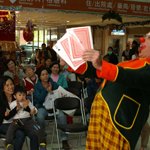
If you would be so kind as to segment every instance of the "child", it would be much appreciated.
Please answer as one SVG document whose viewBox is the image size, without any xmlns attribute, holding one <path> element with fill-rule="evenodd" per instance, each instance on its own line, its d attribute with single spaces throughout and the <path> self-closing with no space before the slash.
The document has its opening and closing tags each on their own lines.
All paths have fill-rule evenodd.
<svg viewBox="0 0 150 150">
<path fill-rule="evenodd" d="M 9 150 L 13 150 L 13 138 L 15 134 L 15 131 L 19 128 L 25 131 L 27 135 L 32 132 L 33 134 L 33 132 L 38 136 L 39 140 L 39 144 L 40 150 L 46 150 L 46 146 L 45 141 L 46 141 L 44 137 L 44 133 L 41 129 L 39 125 L 32 119 L 32 114 L 33 116 L 36 112 L 37 114 L 37 109 L 34 107 L 30 101 L 26 99 L 26 94 L 27 96 L 26 90 L 21 86 L 17 86 L 15 89 L 14 96 L 16 100 L 11 103 L 10 105 L 11 109 L 17 107 L 17 114 L 14 116 L 13 121 L 10 125 L 6 135 L 6 149 Z M 10 114 L 9 113 L 8 110 L 5 114 L 6 116 Z"/>
</svg>

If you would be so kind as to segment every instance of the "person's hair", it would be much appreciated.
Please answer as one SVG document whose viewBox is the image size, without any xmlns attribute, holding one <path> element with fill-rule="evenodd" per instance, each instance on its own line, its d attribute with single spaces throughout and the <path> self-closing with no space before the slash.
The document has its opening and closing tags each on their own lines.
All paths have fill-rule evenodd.
<svg viewBox="0 0 150 150">
<path fill-rule="evenodd" d="M 111 49 L 113 52 L 113 47 L 109 46 L 108 49 Z"/>
<path fill-rule="evenodd" d="M 35 67 L 33 65 L 27 64 L 29 65 L 25 65 L 23 68 L 24 73 L 25 73 L 27 68 L 31 68 L 34 72 L 35 71 Z"/>
<path fill-rule="evenodd" d="M 15 87 L 14 94 L 18 93 L 18 92 L 27 94 L 27 93 L 26 89 L 22 86 L 20 85 L 18 85 Z"/>
<path fill-rule="evenodd" d="M 38 74 L 38 79 L 40 80 L 41 73 L 44 69 L 45 70 L 48 72 L 47 68 L 45 67 L 40 67 L 36 72 L 37 76 Z"/>
<path fill-rule="evenodd" d="M 8 101 L 4 91 L 4 86 L 5 86 L 7 81 L 10 80 L 13 82 L 14 85 L 14 82 L 12 78 L 8 76 L 3 76 L 0 81 L 0 103 L 5 105 L 5 106 L 9 108 L 8 104 L 7 100 Z"/>
<path fill-rule="evenodd" d="M 47 45 L 44 43 L 43 42 L 41 46 L 42 46 L 42 47 Z"/>
<path fill-rule="evenodd" d="M 41 50 L 39 48 L 35 50 L 35 53 L 39 52 Z"/>
<path fill-rule="evenodd" d="M 4 87 L 7 81 L 10 80 L 14 83 L 13 79 L 11 77 L 7 76 L 2 76 L 1 80 L 0 81 L 0 92 L 3 92 Z"/>
<path fill-rule="evenodd" d="M 60 63 L 58 61 L 54 61 L 54 63 L 53 61 L 50 67 L 51 69 L 54 65 L 58 65 L 59 69 L 60 72 Z"/>
<path fill-rule="evenodd" d="M 8 63 L 12 61 L 16 66 L 16 62 L 12 59 L 8 59 L 6 63 L 7 70 L 8 68 Z"/>
<path fill-rule="evenodd" d="M 138 46 L 138 42 L 135 40 L 133 40 L 132 44 L 136 45 L 137 46 Z"/>
<path fill-rule="evenodd" d="M 52 62 L 52 59 L 49 57 L 46 57 L 45 59 L 45 63 L 49 58 Z"/>
</svg>

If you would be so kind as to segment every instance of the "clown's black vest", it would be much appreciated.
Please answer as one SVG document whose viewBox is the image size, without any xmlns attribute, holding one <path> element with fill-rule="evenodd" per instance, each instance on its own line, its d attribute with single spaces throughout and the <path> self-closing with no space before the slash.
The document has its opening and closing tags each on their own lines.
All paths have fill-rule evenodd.
<svg viewBox="0 0 150 150">
<path fill-rule="evenodd" d="M 113 123 L 117 129 L 118 129 L 122 136 L 126 138 L 126 139 L 129 143 L 131 148 L 131 150 L 134 150 L 142 129 L 147 119 L 149 114 L 150 94 L 150 80 L 147 80 L 149 86 L 140 88 L 132 86 L 132 84 L 130 84 L 130 80 L 128 80 L 128 77 L 125 77 L 126 81 L 120 81 L 124 78 L 120 77 L 124 75 L 123 70 L 125 69 L 131 72 L 132 69 L 136 70 L 136 73 L 141 73 L 141 72 L 147 76 L 147 70 L 149 73 L 149 79 L 150 77 L 150 66 L 149 62 L 146 62 L 146 64 L 144 60 L 142 64 L 140 60 L 139 62 L 140 64 L 131 66 L 127 68 L 124 67 L 124 69 L 120 67 L 119 68 L 119 73 L 115 82 L 106 82 L 106 83 L 101 92 L 102 95 L 107 104 L 110 111 L 111 116 Z M 140 78 L 139 81 L 137 79 L 137 82 L 141 83 L 142 82 L 147 82 L 145 81 L 140 81 Z M 146 77 L 145 80 L 147 79 Z"/>
</svg>

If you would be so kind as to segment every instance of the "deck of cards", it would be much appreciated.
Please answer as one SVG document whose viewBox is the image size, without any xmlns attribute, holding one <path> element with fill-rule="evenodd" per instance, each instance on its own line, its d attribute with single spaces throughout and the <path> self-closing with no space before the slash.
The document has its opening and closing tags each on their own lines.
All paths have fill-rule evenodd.
<svg viewBox="0 0 150 150">
<path fill-rule="evenodd" d="M 82 60 L 82 55 L 85 50 L 89 49 L 93 49 L 93 41 L 92 37 L 91 28 L 90 26 L 86 26 L 84 27 L 70 28 L 66 30 L 66 32 L 57 42 L 53 47 L 53 48 L 58 55 L 74 70 L 78 69 L 78 67 L 84 63 L 85 63 L 83 59 Z"/>
</svg>

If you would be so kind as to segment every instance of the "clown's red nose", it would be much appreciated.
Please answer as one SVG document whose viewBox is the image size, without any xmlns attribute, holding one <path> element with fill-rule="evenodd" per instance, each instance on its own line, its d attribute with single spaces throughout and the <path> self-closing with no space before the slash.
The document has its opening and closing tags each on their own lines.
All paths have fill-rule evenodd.
<svg viewBox="0 0 150 150">
<path fill-rule="evenodd" d="M 140 37 L 139 39 L 140 43 L 144 43 L 145 42 L 145 38 L 144 37 Z"/>
</svg>

